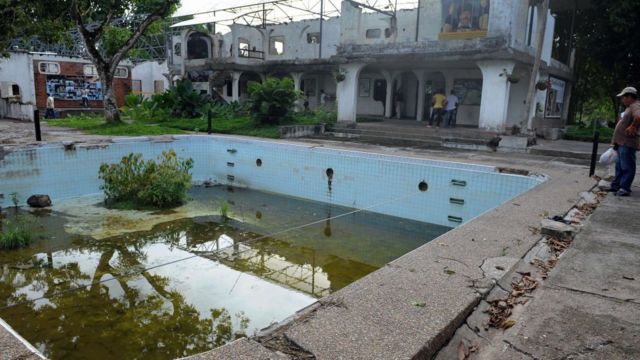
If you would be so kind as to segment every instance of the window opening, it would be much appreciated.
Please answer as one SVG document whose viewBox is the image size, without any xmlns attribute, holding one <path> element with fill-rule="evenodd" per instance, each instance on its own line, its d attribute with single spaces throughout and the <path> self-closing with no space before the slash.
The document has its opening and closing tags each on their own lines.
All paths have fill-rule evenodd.
<svg viewBox="0 0 640 360">
<path fill-rule="evenodd" d="M 307 42 L 310 44 L 319 44 L 320 42 L 320 33 L 318 32 L 309 32 L 311 33 L 307 33 Z"/>
<path fill-rule="evenodd" d="M 58 63 L 50 62 L 40 62 L 39 65 L 39 72 L 45 74 L 59 74 L 60 72 L 60 68 Z"/>
<path fill-rule="evenodd" d="M 284 37 L 282 36 L 274 36 L 270 38 L 269 54 L 272 55 L 280 55 L 284 53 Z"/>
<path fill-rule="evenodd" d="M 366 38 L 380 38 L 381 36 L 381 30 L 379 29 L 367 29 L 365 34 Z"/>
</svg>

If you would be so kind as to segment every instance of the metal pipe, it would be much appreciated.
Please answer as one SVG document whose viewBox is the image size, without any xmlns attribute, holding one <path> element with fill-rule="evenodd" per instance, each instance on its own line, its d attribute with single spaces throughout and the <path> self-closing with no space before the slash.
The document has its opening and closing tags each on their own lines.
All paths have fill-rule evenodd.
<svg viewBox="0 0 640 360">
<path fill-rule="evenodd" d="M 595 172 L 596 160 L 598 148 L 599 140 L 599 134 L 600 136 L 599 130 L 595 130 L 594 135 L 592 150 L 590 166 L 589 175 L 589 177 L 593 176 Z M 596 120 L 593 121 L 596 122 Z"/>
<path fill-rule="evenodd" d="M 319 54 L 318 58 L 321 59 L 322 57 L 322 49 L 323 29 L 323 19 L 324 1 L 320 0 L 320 15 L 319 30 L 320 34 L 319 39 Z"/>
<path fill-rule="evenodd" d="M 34 110 L 34 119 L 35 133 L 36 141 L 41 141 L 41 130 L 40 125 L 39 110 L 35 109 L 37 110 Z"/>
</svg>

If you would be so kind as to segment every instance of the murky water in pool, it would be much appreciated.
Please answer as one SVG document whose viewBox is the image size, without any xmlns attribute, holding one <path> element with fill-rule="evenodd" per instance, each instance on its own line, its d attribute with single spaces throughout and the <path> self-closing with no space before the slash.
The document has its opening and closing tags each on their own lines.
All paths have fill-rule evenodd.
<svg viewBox="0 0 640 360">
<path fill-rule="evenodd" d="M 193 188 L 191 204 L 178 210 L 154 214 L 103 209 L 96 199 L 81 199 L 56 206 L 53 212 L 39 215 L 36 221 L 44 236 L 27 249 L 0 252 L 0 316 L 24 337 L 52 359 L 171 359 L 208 350 L 281 320 L 323 296 L 339 289 L 445 232 L 449 228 L 365 212 L 330 219 L 351 209 L 248 190 L 217 188 Z M 229 202 L 227 219 L 220 216 L 223 201 Z M 173 218 L 187 214 L 194 217 L 162 222 Z M 123 235 L 102 238 L 116 231 Z"/>
</svg>

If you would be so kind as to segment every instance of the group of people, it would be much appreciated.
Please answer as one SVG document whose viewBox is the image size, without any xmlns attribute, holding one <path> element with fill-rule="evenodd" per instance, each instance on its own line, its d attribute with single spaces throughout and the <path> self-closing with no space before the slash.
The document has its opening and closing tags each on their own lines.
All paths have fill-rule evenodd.
<svg viewBox="0 0 640 360">
<path fill-rule="evenodd" d="M 55 103 L 54 96 L 50 93 L 47 94 L 45 116 L 44 114 L 45 119 L 56 119 Z M 81 92 L 81 106 L 86 109 L 90 108 L 89 107 L 89 92 L 88 88 L 82 88 L 80 94 Z"/>
<path fill-rule="evenodd" d="M 326 105 L 327 99 L 327 95 L 324 90 L 325 89 L 321 89 L 320 92 L 320 107 L 325 107 Z M 310 110 L 309 105 L 310 105 L 309 100 L 310 96 L 309 92 L 306 92 L 305 97 L 305 99 L 303 103 L 304 109 L 304 111 L 308 111 Z"/>
<path fill-rule="evenodd" d="M 452 127 L 456 126 L 457 111 L 459 102 L 459 98 L 455 95 L 455 91 L 451 89 L 450 95 L 446 96 L 443 89 L 439 89 L 432 97 L 432 112 L 427 127 L 432 127 L 434 119 L 436 123 L 436 127 L 440 127 L 440 123 L 444 121 L 444 128 Z"/>
<path fill-rule="evenodd" d="M 443 89 L 439 89 L 432 97 L 431 101 L 432 109 L 429 119 L 429 123 L 428 127 L 432 127 L 434 120 L 438 128 L 442 122 L 445 128 L 456 126 L 457 111 L 459 103 L 459 100 L 453 89 L 449 95 L 445 97 Z M 396 114 L 397 120 L 401 118 L 404 99 L 401 91 L 396 91 L 394 97 L 396 109 Z"/>
</svg>

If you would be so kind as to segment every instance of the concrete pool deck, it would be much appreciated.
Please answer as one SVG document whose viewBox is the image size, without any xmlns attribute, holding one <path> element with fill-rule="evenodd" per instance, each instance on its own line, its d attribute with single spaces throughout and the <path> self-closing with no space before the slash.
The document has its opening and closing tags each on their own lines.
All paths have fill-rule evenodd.
<svg viewBox="0 0 640 360">
<path fill-rule="evenodd" d="M 518 262 L 540 239 L 540 235 L 531 229 L 538 229 L 542 218 L 566 213 L 580 200 L 579 193 L 590 189 L 597 183 L 587 176 L 588 167 L 568 164 L 551 157 L 504 153 L 485 153 L 403 149 L 317 140 L 291 142 L 292 143 L 439 160 L 455 161 L 521 169 L 550 176 L 548 181 L 390 263 L 386 266 L 322 300 L 316 305 L 304 310 L 283 327 L 264 334 L 255 341 L 239 341 L 197 356 L 198 359 L 239 358 L 281 358 L 280 354 L 267 351 L 263 346 L 296 354 L 296 358 L 349 359 L 430 358 L 447 343 L 457 329 L 494 283 L 508 273 Z M 257 356 L 252 357 L 246 349 L 255 349 Z M 638 200 L 636 195 L 629 200 Z"/>
</svg>

